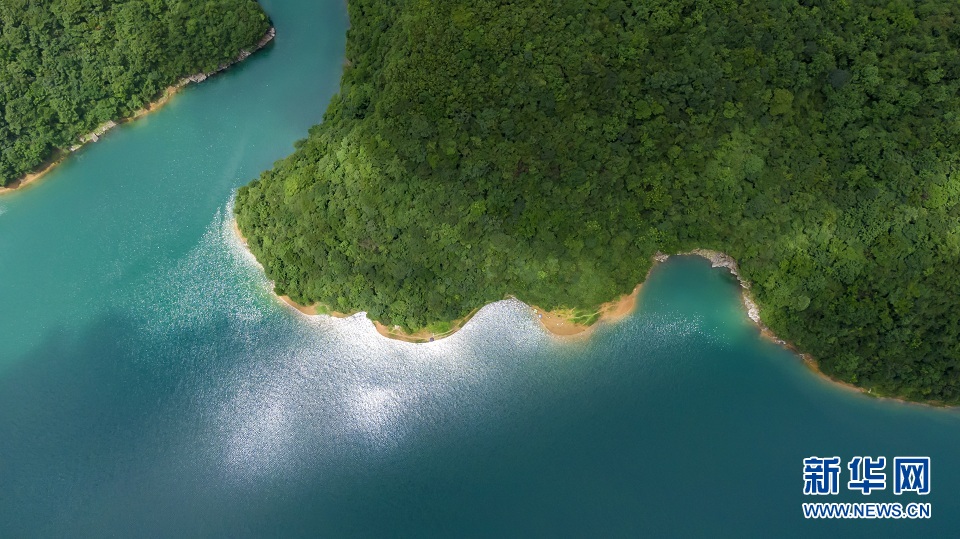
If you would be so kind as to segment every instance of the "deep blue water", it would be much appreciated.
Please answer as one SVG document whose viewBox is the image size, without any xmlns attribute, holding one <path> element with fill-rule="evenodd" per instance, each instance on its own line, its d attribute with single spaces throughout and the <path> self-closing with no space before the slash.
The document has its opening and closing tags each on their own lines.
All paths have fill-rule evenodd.
<svg viewBox="0 0 960 539">
<path fill-rule="evenodd" d="M 186 90 L 161 111 L 111 132 L 31 188 L 0 199 L 0 537 L 209 536 L 564 536 L 739 537 L 956 535 L 960 522 L 959 412 L 873 399 L 836 386 L 810 373 L 793 354 L 761 338 L 744 314 L 733 277 L 698 258 L 675 258 L 657 268 L 643 289 L 637 313 L 619 324 L 602 327 L 589 342 L 562 342 L 545 335 L 523 303 L 509 301 L 488 306 L 456 336 L 432 344 L 414 345 L 382 339 L 361 315 L 345 320 L 303 317 L 274 299 L 260 269 L 234 240 L 227 220 L 233 191 L 290 151 L 322 113 L 338 86 L 347 20 L 343 1 L 264 0 L 278 30 L 276 44 L 222 75 Z M 931 455 L 933 484 L 930 496 L 840 493 L 836 501 L 930 501 L 934 517 L 927 521 L 808 522 L 800 512 L 803 497 L 802 458 L 810 456 Z"/>
</svg>

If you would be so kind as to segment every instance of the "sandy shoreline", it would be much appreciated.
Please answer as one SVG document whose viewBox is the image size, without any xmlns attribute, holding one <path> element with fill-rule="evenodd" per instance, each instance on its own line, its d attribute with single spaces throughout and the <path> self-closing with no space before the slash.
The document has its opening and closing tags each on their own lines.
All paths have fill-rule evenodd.
<svg viewBox="0 0 960 539">
<path fill-rule="evenodd" d="M 921 402 L 873 394 L 870 390 L 834 378 L 822 372 L 816 359 L 809 354 L 801 352 L 792 344 L 776 336 L 773 331 L 761 321 L 759 308 L 750 291 L 751 283 L 741 277 L 737 263 L 732 257 L 719 251 L 698 249 L 678 254 L 673 256 L 695 255 L 707 259 L 714 268 L 721 267 L 728 269 L 739 281 L 741 288 L 741 299 L 748 316 L 760 331 L 761 336 L 795 353 L 809 370 L 827 383 L 876 398 L 894 401 L 898 403 L 947 408 L 953 408 L 936 402 Z M 613 301 L 602 304 L 597 313 L 600 317 L 589 326 L 571 322 L 572 311 L 546 311 L 529 304 L 541 325 L 550 335 L 564 339 L 579 339 L 589 337 L 601 323 L 616 323 L 631 315 L 636 308 L 642 286 L 642 282 L 629 294 Z M 396 327 L 391 329 L 378 322 L 373 322 L 378 332 L 385 337 L 409 342 L 420 343 L 447 337 L 462 328 L 479 309 L 462 319 L 453 322 L 451 330 L 443 334 L 434 334 L 424 330 L 410 335 Z M 303 307 L 283 295 L 280 300 L 305 315 L 315 315 L 319 313 L 318 306 Z M 669 259 L 671 255 L 657 253 L 654 257 L 654 264 L 647 276 L 652 272 L 656 265 Z M 241 233 L 234 218 L 232 224 L 234 232 L 244 245 L 248 243 Z M 342 318 L 356 313 L 349 314 L 329 312 L 331 316 Z"/>
<path fill-rule="evenodd" d="M 598 317 L 594 323 L 586 325 L 572 321 L 573 312 L 568 310 L 547 311 L 535 305 L 529 305 L 543 328 L 553 336 L 563 338 L 588 338 L 598 326 L 607 323 L 616 323 L 627 317 L 635 310 L 642 285 L 638 284 L 630 294 L 623 295 L 618 299 L 604 303 L 599 307 L 596 313 Z"/>
<path fill-rule="evenodd" d="M 434 333 L 424 329 L 412 334 L 406 333 L 396 325 L 392 328 L 372 319 L 376 331 L 385 337 L 406 342 L 417 343 L 430 342 L 451 335 L 460 329 L 480 309 L 476 309 L 467 316 L 451 323 L 452 329 L 444 333 Z M 331 310 L 320 304 L 305 306 L 297 303 L 288 296 L 282 296 L 274 294 L 282 303 L 304 315 L 308 316 L 327 315 L 336 318 L 348 318 L 362 311 L 347 313 Z M 240 230 L 235 218 L 230 219 L 232 231 L 244 247 L 248 247 L 248 241 Z"/>
<path fill-rule="evenodd" d="M 112 120 L 100 125 L 93 131 L 80 137 L 77 144 L 65 149 L 57 149 L 51 157 L 34 171 L 16 180 L 6 187 L 0 187 L 0 196 L 14 192 L 35 183 L 60 164 L 72 153 L 92 142 L 97 142 L 101 136 L 119 125 L 133 121 L 159 109 L 169 102 L 171 98 L 190 83 L 199 83 L 214 75 L 223 71 L 247 58 L 264 47 L 275 38 L 276 32 L 275 27 L 270 27 L 261 39 L 250 51 L 244 50 L 232 61 L 220 65 L 213 72 L 203 72 L 183 78 L 173 85 L 166 88 L 159 98 L 149 103 L 129 116 L 116 121 Z"/>
<path fill-rule="evenodd" d="M 581 339 L 589 337 L 600 325 L 607 323 L 615 323 L 626 318 L 634 312 L 643 283 L 637 285 L 631 293 L 601 305 L 595 314 L 599 315 L 593 324 L 586 325 L 571 321 L 575 313 L 570 309 L 547 311 L 535 305 L 527 304 L 544 330 L 552 336 L 564 339 Z M 451 329 L 441 334 L 424 329 L 412 334 L 405 332 L 398 326 L 389 327 L 375 320 L 371 320 L 379 334 L 388 338 L 415 343 L 431 342 L 454 334 L 466 324 L 479 309 L 479 307 L 465 317 L 451 322 Z M 289 307 L 307 316 L 313 316 L 324 314 L 338 318 L 345 318 L 361 312 L 344 313 L 333 311 L 319 304 L 305 306 L 297 303 L 287 296 L 274 295 Z M 233 232 L 245 248 L 249 243 L 239 228 L 236 218 L 232 217 L 230 221 Z M 695 254 L 708 258 L 716 268 L 719 264 L 717 257 L 711 258 L 712 251 L 684 253 Z M 657 253 L 654 265 L 647 274 L 648 278 L 657 263 L 665 261 L 670 256 Z M 739 278 L 735 263 L 725 265 Z M 759 317 L 751 314 L 751 319 L 762 326 Z"/>
<path fill-rule="evenodd" d="M 599 317 L 596 322 L 588 326 L 569 321 L 571 313 L 564 311 L 545 311 L 535 306 L 530 306 L 543 328 L 551 335 L 563 338 L 582 338 L 590 335 L 597 326 L 602 323 L 613 323 L 628 317 L 635 309 L 641 287 L 639 283 L 631 293 L 613 301 L 602 304 L 598 310 Z M 481 309 L 477 308 L 467 315 L 450 323 L 451 327 L 448 331 L 438 333 L 423 329 L 411 334 L 406 332 L 399 326 L 390 327 L 371 319 L 378 333 L 385 337 L 412 343 L 431 342 L 454 335 Z M 307 316 L 313 316 L 324 314 L 338 318 L 347 318 L 363 311 L 344 313 L 331 310 L 319 304 L 305 306 L 297 303 L 287 296 L 275 296 L 289 307 Z M 249 242 L 240 230 L 235 218 L 231 218 L 230 222 L 233 233 L 246 248 Z"/>
<path fill-rule="evenodd" d="M 428 329 L 423 329 L 413 333 L 408 333 L 399 326 L 390 327 L 375 320 L 371 320 L 379 334 L 387 338 L 413 343 L 421 343 L 432 342 L 449 336 L 460 330 L 473 316 L 480 309 L 476 309 L 463 318 L 451 322 L 451 329 L 441 333 L 433 332 Z M 326 315 L 341 319 L 351 317 L 363 311 L 357 311 L 350 313 L 345 313 L 331 310 L 320 304 L 316 304 L 308 306 L 300 305 L 287 296 L 277 296 L 283 303 L 305 315 L 311 316 Z M 235 224 L 235 229 L 239 235 L 239 230 Z"/>
</svg>

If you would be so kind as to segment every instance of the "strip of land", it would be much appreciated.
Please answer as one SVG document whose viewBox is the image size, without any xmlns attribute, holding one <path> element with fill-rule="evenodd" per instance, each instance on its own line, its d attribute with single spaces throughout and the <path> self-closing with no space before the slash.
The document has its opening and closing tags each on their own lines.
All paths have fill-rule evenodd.
<svg viewBox="0 0 960 539">
<path fill-rule="evenodd" d="M 898 398 L 877 396 L 868 389 L 838 380 L 822 372 L 816 359 L 809 354 L 801 352 L 792 344 L 780 338 L 762 322 L 758 305 L 754 300 L 750 291 L 750 282 L 741 277 L 737 263 L 734 258 L 720 251 L 697 249 L 675 256 L 695 255 L 709 260 L 713 268 L 722 267 L 728 269 L 739 281 L 741 288 L 741 300 L 751 321 L 757 326 L 762 336 L 794 352 L 811 371 L 826 381 L 847 389 L 875 397 L 904 403 L 938 407 L 946 405 L 936 402 L 919 403 Z M 587 324 L 576 322 L 578 318 L 583 319 L 584 315 L 578 315 L 571 310 L 546 311 L 536 306 L 530 306 L 541 325 L 549 334 L 564 339 L 579 339 L 589 337 L 601 323 L 615 323 L 624 319 L 635 311 L 642 283 L 631 293 L 613 301 L 602 304 L 593 316 L 586 316 L 594 322 Z M 431 342 L 451 335 L 463 327 L 479 309 L 463 318 L 452 322 L 450 331 L 435 333 L 425 329 L 412 334 L 404 332 L 399 326 L 389 327 L 373 320 L 378 333 L 388 338 L 415 343 Z M 359 313 L 341 313 L 325 309 L 322 305 L 301 306 L 286 296 L 278 296 L 285 304 L 306 315 L 326 314 L 340 319 Z M 240 231 L 234 219 L 232 225 L 235 234 L 246 247 L 247 241 Z M 657 263 L 665 262 L 671 256 L 658 252 L 654 258 Z"/>
<path fill-rule="evenodd" d="M 109 121 L 99 126 L 92 132 L 80 137 L 78 143 L 66 149 L 60 149 L 35 171 L 16 180 L 5 187 L 0 187 L 0 196 L 11 193 L 28 186 L 40 180 L 68 157 L 72 153 L 93 142 L 97 142 L 104 134 L 121 124 L 133 121 L 158 110 L 170 101 L 172 97 L 189 84 L 203 82 L 208 78 L 219 73 L 244 60 L 267 45 L 275 38 L 276 32 L 275 28 L 271 27 L 251 50 L 242 50 L 234 60 L 222 64 L 212 71 L 199 73 L 183 78 L 163 91 L 160 97 L 135 112 L 129 116 L 118 121 Z"/>
<path fill-rule="evenodd" d="M 562 338 L 582 338 L 588 336 L 601 323 L 614 323 L 628 317 L 635 309 L 641 287 L 639 283 L 632 292 L 616 300 L 602 304 L 595 313 L 586 317 L 594 321 L 589 324 L 580 323 L 576 319 L 583 319 L 583 315 L 578 315 L 571 310 L 546 311 L 536 306 L 530 306 L 543 328 L 551 335 Z M 460 329 L 479 311 L 479 307 L 466 316 L 449 323 L 449 327 L 441 331 L 434 331 L 428 328 L 422 329 L 414 333 L 408 333 L 399 326 L 387 326 L 377 321 L 372 321 L 378 333 L 388 338 L 414 343 L 432 342 L 452 335 Z M 322 304 L 300 305 L 287 296 L 276 296 L 286 305 L 305 315 L 312 316 L 324 314 L 338 318 L 347 318 L 360 312 L 343 313 L 331 310 Z M 235 219 L 231 219 L 231 229 L 245 248 L 248 243 L 239 228 Z"/>
</svg>

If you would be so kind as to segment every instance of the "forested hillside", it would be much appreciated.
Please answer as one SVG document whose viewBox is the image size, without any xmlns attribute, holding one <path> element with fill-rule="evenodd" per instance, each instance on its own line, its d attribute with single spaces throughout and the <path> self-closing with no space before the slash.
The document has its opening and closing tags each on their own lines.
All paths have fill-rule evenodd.
<svg viewBox="0 0 960 539">
<path fill-rule="evenodd" d="M 57 150 L 77 144 L 78 138 L 108 120 L 119 120 L 144 106 L 181 77 L 213 70 L 259 40 L 269 27 L 269 20 L 254 0 L 0 0 L 0 186 L 6 185 L 38 167 Z"/>
<path fill-rule="evenodd" d="M 960 60 L 960 3 L 955 0 L 749 0 L 588 0 L 468 1 L 350 0 L 349 66 L 324 119 L 290 156 L 237 194 L 237 221 L 279 292 L 305 304 L 319 302 L 339 311 L 366 310 L 373 319 L 413 329 L 456 318 L 507 293 L 546 308 L 590 308 L 629 291 L 644 276 L 656 251 L 672 253 L 699 247 L 726 251 L 738 260 L 771 329 L 819 359 L 825 372 L 885 394 L 950 402 L 960 402 Z"/>
</svg>

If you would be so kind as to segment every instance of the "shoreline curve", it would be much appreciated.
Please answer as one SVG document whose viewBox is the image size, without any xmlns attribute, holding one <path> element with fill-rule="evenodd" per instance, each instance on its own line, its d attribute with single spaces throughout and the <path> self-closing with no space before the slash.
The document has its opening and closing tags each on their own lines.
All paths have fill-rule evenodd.
<svg viewBox="0 0 960 539">
<path fill-rule="evenodd" d="M 683 256 L 693 255 L 702 257 L 710 261 L 713 268 L 724 267 L 738 280 L 741 290 L 741 301 L 747 312 L 748 317 L 759 330 L 762 337 L 794 353 L 810 371 L 822 380 L 845 389 L 859 393 L 881 400 L 888 400 L 903 404 L 918 405 L 936 408 L 950 409 L 957 408 L 937 401 L 915 401 L 898 397 L 874 394 L 871 389 L 855 385 L 835 378 L 822 371 L 818 361 L 811 354 L 801 351 L 796 345 L 777 336 L 760 318 L 760 309 L 750 291 L 751 283 L 741 276 L 738 264 L 732 256 L 719 251 L 703 249 L 696 249 L 678 254 L 672 256 Z M 664 262 L 671 256 L 657 252 L 654 257 L 656 263 Z"/>
<path fill-rule="evenodd" d="M 738 264 L 733 257 L 723 252 L 706 249 L 695 249 L 671 255 L 658 252 L 653 256 L 654 264 L 648 272 L 644 282 L 659 263 L 665 262 L 672 256 L 699 256 L 709 261 L 712 268 L 725 268 L 739 281 L 741 301 L 751 322 L 759 329 L 760 336 L 794 353 L 811 372 L 823 381 L 876 399 L 893 401 L 897 403 L 947 409 L 957 408 L 937 402 L 914 401 L 901 398 L 874 394 L 871 390 L 832 377 L 821 370 L 818 361 L 811 355 L 801 351 L 793 344 L 777 336 L 760 318 L 760 308 L 750 292 L 751 283 L 741 276 Z M 616 323 L 628 317 L 635 311 L 642 286 L 642 281 L 631 293 L 601 305 L 597 312 L 598 318 L 590 325 L 579 324 L 568 319 L 570 311 L 545 311 L 533 305 L 527 304 L 547 334 L 562 341 L 579 340 L 589 337 L 602 323 Z M 371 321 L 382 336 L 411 343 L 423 343 L 450 336 L 464 326 L 480 308 L 461 319 L 453 321 L 451 330 L 442 334 L 432 334 L 425 329 L 411 335 L 399 330 L 397 326 L 391 329 L 376 321 Z M 286 305 L 305 315 L 311 316 L 325 314 L 338 318 L 344 318 L 363 312 L 343 313 L 328 311 L 319 305 L 303 306 L 296 303 L 288 297 L 275 295 Z M 240 231 L 235 218 L 231 218 L 232 229 L 246 249 L 247 241 Z"/>
<path fill-rule="evenodd" d="M 596 313 L 597 319 L 589 325 L 581 324 L 571 320 L 572 313 L 566 310 L 548 311 L 522 301 L 514 296 L 508 296 L 503 299 L 516 299 L 526 304 L 547 334 L 553 337 L 564 340 L 582 339 L 590 336 L 597 327 L 604 323 L 616 323 L 628 317 L 635 310 L 640 291 L 643 283 L 636 286 L 632 292 L 617 299 L 601 304 Z M 407 333 L 399 326 L 388 326 L 378 321 L 369 319 L 374 325 L 377 332 L 384 337 L 411 343 L 423 343 L 432 342 L 451 336 L 462 328 L 482 307 L 475 309 L 465 316 L 450 322 L 450 328 L 442 332 L 433 332 L 426 328 L 413 333 Z M 272 294 L 288 307 L 306 316 L 328 315 L 337 318 L 348 318 L 364 311 L 345 313 L 331 310 L 321 304 L 317 304 L 305 306 L 297 303 L 287 295 Z M 235 236 L 249 253 L 248 241 L 240 230 L 235 217 L 230 217 L 230 226 Z"/>
<path fill-rule="evenodd" d="M 53 155 L 31 172 L 13 181 L 7 186 L 0 186 L 0 196 L 17 192 L 37 182 L 68 158 L 73 153 L 93 142 L 98 142 L 103 135 L 120 125 L 131 122 L 158 110 L 168 103 L 174 96 L 191 83 L 200 83 L 246 59 L 272 42 L 276 35 L 276 28 L 271 26 L 257 43 L 250 50 L 242 49 L 236 58 L 231 61 L 220 64 L 215 70 L 208 72 L 202 72 L 179 79 L 176 83 L 164 89 L 160 96 L 126 117 L 105 122 L 89 133 L 81 136 L 76 144 L 67 148 L 59 148 L 54 151 Z"/>
</svg>

